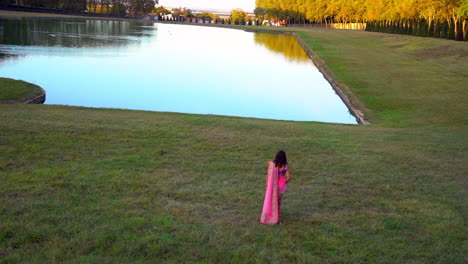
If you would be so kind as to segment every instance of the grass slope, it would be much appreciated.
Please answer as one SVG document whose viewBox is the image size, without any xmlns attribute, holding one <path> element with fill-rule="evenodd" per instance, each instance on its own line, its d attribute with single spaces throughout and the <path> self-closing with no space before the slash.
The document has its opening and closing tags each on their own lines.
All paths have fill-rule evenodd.
<svg viewBox="0 0 468 264">
<path fill-rule="evenodd" d="M 22 103 L 28 100 L 34 99 L 36 97 L 42 94 L 41 89 L 35 85 L 22 81 L 6 78 L 0 78 L 0 103 Z"/>
<path fill-rule="evenodd" d="M 460 77 L 465 84 L 467 76 L 451 73 L 468 63 L 458 52 L 465 49 L 450 40 L 438 45 L 444 56 L 434 56 L 434 39 L 368 33 L 311 29 L 300 31 L 301 35 L 331 68 L 338 79 L 348 85 L 376 124 L 367 126 L 261 120 L 256 119 L 41 105 L 0 105 L 0 240 L 0 262 L 11 263 L 19 262 L 186 263 L 466 263 L 465 189 L 467 134 L 464 122 L 466 106 L 463 93 L 457 94 L 457 85 Z M 281 148 L 287 151 L 293 177 L 282 207 L 281 224 L 273 227 L 259 224 L 267 161 Z M 427 65 L 416 55 L 426 53 L 432 56 Z M 433 107 L 447 111 L 427 111 Z M 439 84 L 434 76 L 443 79 Z M 408 81 L 413 85 L 400 86 Z"/>
<path fill-rule="evenodd" d="M 366 114 L 373 121 L 381 124 L 394 126 L 457 125 L 463 124 L 467 116 L 466 92 L 468 75 L 468 47 L 465 43 L 450 41 L 443 39 L 426 38 L 366 32 L 320 30 L 316 29 L 298 33 L 320 57 L 324 59 L 338 81 L 345 83 L 360 100 L 363 104 L 357 106 L 367 109 Z"/>
</svg>

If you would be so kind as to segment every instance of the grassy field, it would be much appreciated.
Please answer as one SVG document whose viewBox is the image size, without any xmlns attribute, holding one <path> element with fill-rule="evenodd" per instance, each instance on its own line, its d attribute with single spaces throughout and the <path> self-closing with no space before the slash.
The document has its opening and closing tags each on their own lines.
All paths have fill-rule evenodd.
<svg viewBox="0 0 468 264">
<path fill-rule="evenodd" d="M 42 90 L 35 85 L 22 81 L 6 78 L 0 78 L 0 103 L 22 103 L 26 101 L 34 98 L 42 94 Z"/>
<path fill-rule="evenodd" d="M 466 100 L 468 73 L 468 47 L 466 43 L 450 41 L 443 39 L 436 39 L 388 34 L 377 34 L 370 32 L 336 31 L 332 33 L 328 30 L 313 30 L 298 33 L 320 57 L 324 59 L 338 81 L 346 84 L 359 99 L 356 103 L 359 108 L 364 109 L 366 114 L 369 119 L 382 125 L 399 127 L 420 126 L 461 125 L 465 123 L 468 115 Z"/>
<path fill-rule="evenodd" d="M 467 141 L 466 122 L 467 44 L 451 41 L 376 33 L 312 29 L 297 32 L 325 62 L 338 80 L 344 83 L 355 96 L 354 100 L 374 124 L 365 126 L 264 120 L 257 119 L 42 105 L 0 105 L 0 263 L 36 262 L 99 263 L 452 263 L 467 263 L 466 201 Z M 271 227 L 259 224 L 267 162 L 280 149 L 287 150 L 292 177 L 282 208 L 280 225 Z"/>
</svg>

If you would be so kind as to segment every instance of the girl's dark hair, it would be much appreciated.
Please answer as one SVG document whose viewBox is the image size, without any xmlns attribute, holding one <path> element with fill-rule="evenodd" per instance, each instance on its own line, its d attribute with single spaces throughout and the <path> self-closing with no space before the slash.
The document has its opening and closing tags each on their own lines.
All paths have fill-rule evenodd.
<svg viewBox="0 0 468 264">
<path fill-rule="evenodd" d="M 287 165 L 288 164 L 286 156 L 286 153 L 282 150 L 280 150 L 276 155 L 274 162 L 276 167 L 283 167 Z"/>
</svg>

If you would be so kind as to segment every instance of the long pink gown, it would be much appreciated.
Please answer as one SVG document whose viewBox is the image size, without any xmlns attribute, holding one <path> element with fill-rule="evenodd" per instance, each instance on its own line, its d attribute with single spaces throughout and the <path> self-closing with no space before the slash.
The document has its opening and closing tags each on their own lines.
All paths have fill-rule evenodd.
<svg viewBox="0 0 468 264">
<path fill-rule="evenodd" d="M 279 200 L 282 195 L 286 190 L 286 184 L 285 177 L 281 177 L 279 181 L 278 176 L 278 169 L 275 165 L 273 161 L 268 161 L 268 171 L 266 181 L 266 188 L 264 202 L 260 222 L 269 225 L 273 225 L 277 223 L 279 219 Z"/>
</svg>

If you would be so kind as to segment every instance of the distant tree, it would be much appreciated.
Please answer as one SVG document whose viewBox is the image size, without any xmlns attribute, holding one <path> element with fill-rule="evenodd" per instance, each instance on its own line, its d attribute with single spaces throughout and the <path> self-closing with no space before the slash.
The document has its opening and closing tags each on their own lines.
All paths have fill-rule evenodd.
<svg viewBox="0 0 468 264">
<path fill-rule="evenodd" d="M 157 3 L 158 5 L 158 0 L 126 0 L 127 2 L 127 8 L 129 12 L 130 13 L 137 16 L 147 14 L 153 11 L 154 8 Z"/>
<path fill-rule="evenodd" d="M 203 12 L 199 14 L 196 16 L 204 20 L 205 21 L 209 21 L 211 22 L 213 20 L 217 20 L 219 17 L 215 14 L 207 12 Z"/>
<path fill-rule="evenodd" d="M 103 14 L 109 14 L 110 12 L 110 0 L 100 0 L 100 13 Z"/>
<path fill-rule="evenodd" d="M 164 7 L 162 6 L 158 6 L 160 7 L 155 7 L 152 12 L 152 13 L 160 15 L 163 14 L 161 15 L 166 15 L 171 13 L 171 11 L 170 11 Z"/>
<path fill-rule="evenodd" d="M 268 11 L 266 8 L 258 7 L 257 6 L 254 10 L 254 13 L 257 18 L 261 21 L 263 21 Z"/>
<path fill-rule="evenodd" d="M 126 15 L 126 8 L 123 3 L 119 2 L 115 2 L 112 6 L 110 13 L 111 15 L 119 17 L 125 17 Z"/>
<path fill-rule="evenodd" d="M 234 24 L 245 24 L 245 22 L 248 18 L 247 14 L 241 9 L 233 9 L 231 12 L 231 19 Z"/>
<path fill-rule="evenodd" d="M 356 22 L 367 23 L 368 30 L 382 32 L 423 36 L 439 37 L 446 34 L 450 39 L 462 40 L 467 38 L 466 33 L 468 29 L 468 0 L 256 0 L 256 7 L 254 12 L 258 19 L 286 20 L 290 23 L 306 23 L 310 22 L 319 23 L 352 23 Z"/>
<path fill-rule="evenodd" d="M 458 11 L 457 13 L 460 17 L 462 22 L 461 23 L 460 31 L 463 32 L 465 32 L 464 40 L 467 41 L 468 41 L 468 0 L 462 0 Z"/>
<path fill-rule="evenodd" d="M 96 13 L 97 6 L 98 4 L 98 0 L 88 0 L 87 3 L 87 9 L 89 12 L 93 12 Z"/>
<path fill-rule="evenodd" d="M 180 7 L 181 8 L 174 8 L 172 9 L 172 13 L 176 15 L 183 15 L 184 13 L 184 9 Z"/>
<path fill-rule="evenodd" d="M 49 0 L 50 1 L 44 1 L 43 4 L 48 8 L 60 9 L 72 12 L 82 12 L 86 10 L 87 3 L 86 0 L 74 0 L 76 1 L 70 0 L 60 0 L 62 1 L 57 0 L 53 1 Z"/>
<path fill-rule="evenodd" d="M 186 17 L 193 18 L 194 16 L 191 10 L 191 9 L 184 8 L 183 11 L 183 13 L 182 14 Z"/>
</svg>

